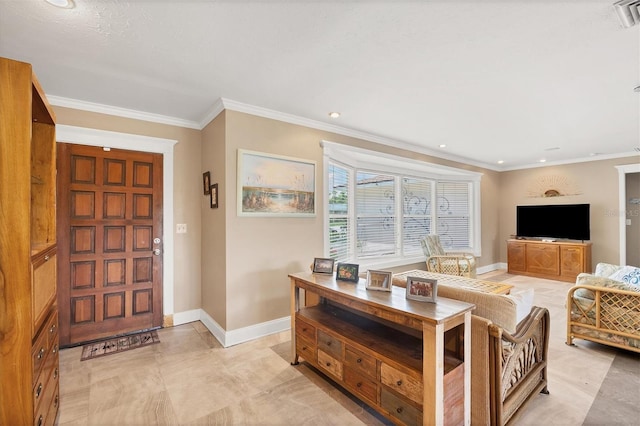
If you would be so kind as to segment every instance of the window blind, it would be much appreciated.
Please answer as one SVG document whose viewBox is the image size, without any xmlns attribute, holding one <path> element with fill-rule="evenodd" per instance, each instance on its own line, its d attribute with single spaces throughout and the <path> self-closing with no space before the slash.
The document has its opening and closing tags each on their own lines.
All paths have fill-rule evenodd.
<svg viewBox="0 0 640 426">
<path fill-rule="evenodd" d="M 333 164 L 329 164 L 328 178 L 329 222 L 329 247 L 330 257 L 338 261 L 348 261 L 350 258 L 350 237 L 352 233 L 349 211 L 349 201 L 350 173 L 349 169 Z"/>
<path fill-rule="evenodd" d="M 356 210 L 356 227 L 357 257 L 382 257 L 396 254 L 396 222 L 395 191 L 395 176 L 360 171 L 356 171 L 356 178 L 355 202 Z"/>
<path fill-rule="evenodd" d="M 470 220 L 470 210 L 471 185 L 467 182 L 445 181 L 439 181 L 436 185 L 436 199 L 437 233 L 440 237 L 441 243 L 445 249 L 467 249 L 471 246 L 470 241 L 471 237 Z"/>
</svg>

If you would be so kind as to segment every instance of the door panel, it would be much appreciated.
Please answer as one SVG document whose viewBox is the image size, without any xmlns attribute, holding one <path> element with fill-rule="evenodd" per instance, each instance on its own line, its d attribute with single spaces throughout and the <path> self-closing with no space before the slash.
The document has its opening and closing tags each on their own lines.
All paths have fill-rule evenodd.
<svg viewBox="0 0 640 426">
<path fill-rule="evenodd" d="M 104 151 L 102 148 L 58 143 L 58 194 L 59 282 L 60 344 L 66 346 L 107 337 L 162 326 L 162 155 L 122 150 Z"/>
</svg>

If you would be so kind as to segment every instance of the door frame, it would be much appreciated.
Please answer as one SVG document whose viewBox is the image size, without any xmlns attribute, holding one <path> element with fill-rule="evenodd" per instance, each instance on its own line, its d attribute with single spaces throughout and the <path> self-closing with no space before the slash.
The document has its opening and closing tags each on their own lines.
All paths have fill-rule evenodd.
<svg viewBox="0 0 640 426">
<path fill-rule="evenodd" d="M 619 179 L 619 205 L 618 209 L 619 219 L 619 235 L 620 247 L 619 245 L 620 258 L 619 265 L 626 265 L 626 189 L 626 174 L 640 172 L 640 164 L 630 164 L 628 165 L 614 166 L 618 169 Z"/>
<path fill-rule="evenodd" d="M 131 134 L 65 125 L 56 124 L 56 142 L 129 150 L 163 154 L 163 271 L 162 275 L 163 283 L 163 325 L 167 316 L 174 314 L 174 240 L 173 233 L 174 221 L 173 214 L 174 146 L 179 141 L 175 140 Z"/>
</svg>

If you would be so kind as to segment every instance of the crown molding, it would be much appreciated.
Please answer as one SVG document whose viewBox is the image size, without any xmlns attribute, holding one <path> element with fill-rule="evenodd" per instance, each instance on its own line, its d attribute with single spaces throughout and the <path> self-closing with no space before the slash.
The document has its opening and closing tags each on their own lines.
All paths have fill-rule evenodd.
<svg viewBox="0 0 640 426">
<path fill-rule="evenodd" d="M 330 124 L 323 122 L 265 108 L 251 105 L 225 98 L 220 98 L 223 108 L 226 109 L 280 121 L 355 138 L 417 153 L 427 155 L 468 165 L 499 171 L 494 165 L 476 161 L 468 158 L 451 155 L 437 151 L 432 150 L 413 144 L 365 132 Z"/>
<path fill-rule="evenodd" d="M 640 155 L 636 152 L 623 152 L 625 153 L 609 154 L 585 157 L 573 159 L 554 161 L 518 166 L 501 168 L 497 171 L 511 171 L 545 167 L 562 165 L 598 161 L 636 156 L 640 161 Z"/>
<path fill-rule="evenodd" d="M 56 106 L 111 115 L 116 116 L 163 124 L 200 130 L 200 125 L 196 122 L 163 115 L 145 112 L 95 103 L 50 95 L 46 95 L 49 103 Z"/>
</svg>

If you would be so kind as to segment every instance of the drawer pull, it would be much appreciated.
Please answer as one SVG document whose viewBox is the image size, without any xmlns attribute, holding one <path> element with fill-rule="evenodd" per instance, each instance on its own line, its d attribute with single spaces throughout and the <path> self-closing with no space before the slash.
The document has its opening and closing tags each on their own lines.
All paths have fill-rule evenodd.
<svg viewBox="0 0 640 426">
<path fill-rule="evenodd" d="M 53 374 L 54 379 L 57 379 L 58 375 L 58 369 L 57 367 L 54 371 L 54 376 Z"/>
<path fill-rule="evenodd" d="M 359 388 L 362 387 L 362 383 L 360 382 L 359 382 L 355 385 Z"/>
<path fill-rule="evenodd" d="M 360 358 L 359 358 L 355 361 L 358 363 L 362 363 L 362 359 Z"/>
<path fill-rule="evenodd" d="M 306 326 L 305 328 L 304 326 L 302 329 L 302 332 L 306 332 L 307 330 Z"/>
<path fill-rule="evenodd" d="M 326 366 L 329 367 L 331 366 L 331 363 L 330 362 L 326 362 Z"/>
<path fill-rule="evenodd" d="M 397 413 L 400 414 L 403 412 L 403 408 L 402 407 L 398 407 L 396 410 Z"/>
<path fill-rule="evenodd" d="M 49 331 L 52 335 L 53 334 L 56 328 L 56 327 L 55 323 L 54 325 L 52 325 Z"/>
<path fill-rule="evenodd" d="M 38 353 L 37 358 L 39 360 L 43 358 L 41 357 L 43 357 L 45 353 L 45 349 L 43 348 L 42 347 Z"/>
<path fill-rule="evenodd" d="M 42 389 L 43 387 L 41 382 L 38 386 L 38 387 L 36 391 L 36 398 L 39 398 L 40 394 L 41 396 Z"/>
<path fill-rule="evenodd" d="M 327 342 L 327 346 L 331 346 L 331 343 L 333 342 L 329 341 Z"/>
<path fill-rule="evenodd" d="M 403 382 L 401 381 L 403 380 L 398 380 L 396 384 L 398 385 L 396 386 L 401 386 Z"/>
<path fill-rule="evenodd" d="M 45 262 L 49 260 L 50 258 L 50 256 L 49 255 L 45 255 L 44 260 Z"/>
<path fill-rule="evenodd" d="M 306 345 L 305 347 L 304 345 L 302 348 L 303 351 L 306 351 L 307 349 Z"/>
<path fill-rule="evenodd" d="M 54 400 L 54 407 L 57 407 L 59 402 L 59 395 L 56 395 L 55 399 Z"/>
<path fill-rule="evenodd" d="M 52 353 L 54 354 L 58 351 L 58 347 L 56 344 L 53 348 Z"/>
<path fill-rule="evenodd" d="M 43 422 L 43 417 L 44 416 L 40 415 L 37 423 L 37 426 L 42 426 Z"/>
</svg>

